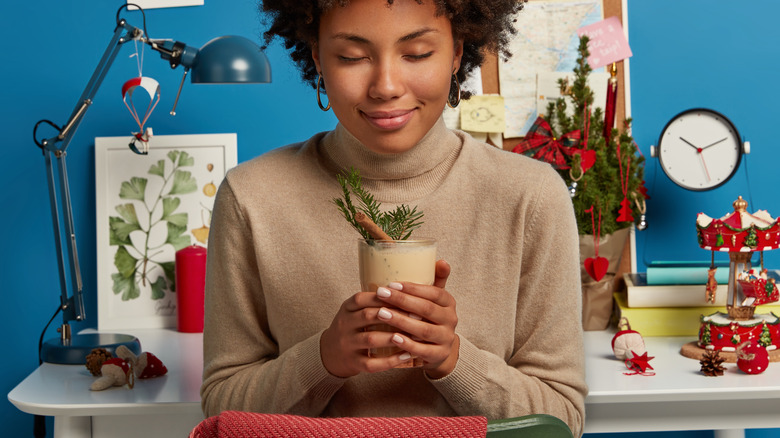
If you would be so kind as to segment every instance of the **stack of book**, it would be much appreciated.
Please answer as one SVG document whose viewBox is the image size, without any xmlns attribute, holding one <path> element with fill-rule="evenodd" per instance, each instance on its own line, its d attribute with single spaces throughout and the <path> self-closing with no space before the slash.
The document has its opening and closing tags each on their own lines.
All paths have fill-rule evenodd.
<svg viewBox="0 0 780 438">
<path fill-rule="evenodd" d="M 612 315 L 619 321 L 622 317 L 626 318 L 633 329 L 645 336 L 698 336 L 701 315 L 709 315 L 719 311 L 725 313 L 728 293 L 728 267 L 717 269 L 726 273 L 726 279 L 719 279 L 714 303 L 707 303 L 705 290 L 706 278 L 706 267 L 704 280 L 697 284 L 679 282 L 672 284 L 651 284 L 648 280 L 648 273 L 629 273 L 623 274 L 626 286 L 624 291 L 616 292 L 614 296 L 615 310 Z M 756 307 L 756 313 L 774 313 L 780 316 L 780 303 Z M 780 271 L 770 270 L 768 275 L 780 281 Z"/>
</svg>

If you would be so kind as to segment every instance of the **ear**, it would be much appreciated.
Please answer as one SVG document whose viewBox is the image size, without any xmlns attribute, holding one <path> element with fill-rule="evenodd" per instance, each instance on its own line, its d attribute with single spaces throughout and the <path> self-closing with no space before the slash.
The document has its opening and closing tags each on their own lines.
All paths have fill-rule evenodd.
<svg viewBox="0 0 780 438">
<path fill-rule="evenodd" d="M 453 62 L 452 70 L 454 75 L 459 69 L 464 50 L 464 45 L 463 40 L 457 40 L 455 42 Z"/>
<path fill-rule="evenodd" d="M 318 43 L 314 42 L 310 44 L 312 57 L 313 61 L 314 61 L 317 72 L 321 72 L 322 71 L 320 61 L 320 57 L 318 47 Z"/>
</svg>

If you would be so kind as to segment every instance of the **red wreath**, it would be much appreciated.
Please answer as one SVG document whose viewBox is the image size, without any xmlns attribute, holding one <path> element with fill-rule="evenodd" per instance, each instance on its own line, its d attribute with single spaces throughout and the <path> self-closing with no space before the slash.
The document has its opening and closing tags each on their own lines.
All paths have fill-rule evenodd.
<svg viewBox="0 0 780 438">
<path fill-rule="evenodd" d="M 512 152 L 523 154 L 531 157 L 551 164 L 555 169 L 568 169 L 571 167 L 566 158 L 581 150 L 576 148 L 581 138 L 581 134 L 580 130 L 576 130 L 559 137 L 554 136 L 552 129 L 548 122 L 543 117 L 538 117 L 523 140 L 515 146 Z"/>
</svg>

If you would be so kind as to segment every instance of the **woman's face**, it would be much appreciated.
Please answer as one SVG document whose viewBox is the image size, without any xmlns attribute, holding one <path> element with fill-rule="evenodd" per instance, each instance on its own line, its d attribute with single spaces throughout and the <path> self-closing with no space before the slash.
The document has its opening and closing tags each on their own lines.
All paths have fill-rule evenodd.
<svg viewBox="0 0 780 438">
<path fill-rule="evenodd" d="M 458 69 L 462 52 L 462 43 L 453 41 L 451 25 L 447 17 L 435 15 L 435 5 L 429 0 L 420 5 L 414 0 L 397 0 L 390 6 L 386 0 L 351 0 L 346 7 L 335 6 L 321 16 L 318 40 L 313 47 L 312 56 L 327 90 L 327 98 L 335 114 L 343 126 L 372 151 L 380 153 L 399 153 L 411 149 L 430 129 L 441 115 L 448 98 L 452 74 Z"/>
</svg>

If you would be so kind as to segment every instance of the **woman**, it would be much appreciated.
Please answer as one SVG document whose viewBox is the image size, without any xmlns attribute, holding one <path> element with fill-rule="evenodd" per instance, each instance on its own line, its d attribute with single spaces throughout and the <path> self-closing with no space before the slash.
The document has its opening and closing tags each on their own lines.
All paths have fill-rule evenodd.
<svg viewBox="0 0 780 438">
<path fill-rule="evenodd" d="M 228 409 L 319 416 L 483 415 L 495 419 L 547 412 L 566 421 L 577 436 L 582 430 L 585 394 L 577 233 L 567 189 L 549 165 L 481 143 L 462 132 L 448 130 L 440 118 L 445 104 L 456 104 L 460 97 L 459 82 L 482 61 L 482 49 L 502 50 L 511 31 L 512 14 L 520 9 L 520 2 L 423 0 L 265 1 L 261 7 L 272 22 L 265 39 L 282 38 L 306 79 L 316 87 L 320 108 L 334 111 L 340 123 L 333 131 L 318 134 L 306 141 L 269 152 L 232 170 L 221 185 L 215 206 L 209 248 L 204 342 L 205 366 L 202 392 L 204 413 L 211 416 Z M 364 187 L 389 209 L 401 203 L 416 206 L 426 214 L 415 235 L 439 240 L 435 284 L 393 283 L 375 293 L 359 291 L 356 234 L 331 201 L 341 194 L 335 175 L 353 167 L 360 171 Z M 398 346 L 403 352 L 386 358 L 367 357 L 367 348 Z M 364 327 L 381 322 L 394 326 L 398 333 L 365 332 Z M 397 368 L 411 354 L 424 360 L 423 368 Z"/>
</svg>

